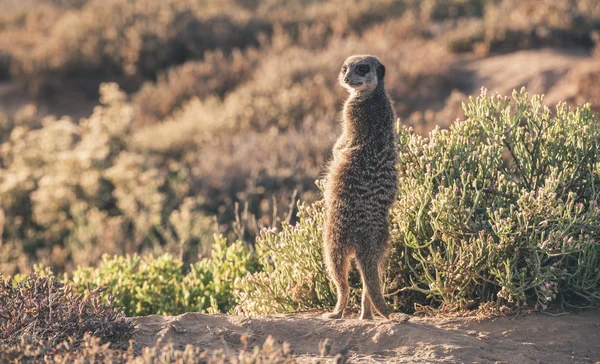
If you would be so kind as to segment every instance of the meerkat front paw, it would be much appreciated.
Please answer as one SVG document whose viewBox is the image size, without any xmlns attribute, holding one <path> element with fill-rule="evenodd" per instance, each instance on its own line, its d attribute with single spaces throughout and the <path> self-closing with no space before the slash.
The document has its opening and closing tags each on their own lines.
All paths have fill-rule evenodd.
<svg viewBox="0 0 600 364">
<path fill-rule="evenodd" d="M 360 317 L 361 320 L 373 320 L 374 318 L 372 313 L 367 313 L 369 314 L 362 314 Z"/>
<path fill-rule="evenodd" d="M 360 319 L 363 320 L 373 320 L 374 318 L 372 311 L 370 308 L 364 308 L 361 310 Z"/>
</svg>

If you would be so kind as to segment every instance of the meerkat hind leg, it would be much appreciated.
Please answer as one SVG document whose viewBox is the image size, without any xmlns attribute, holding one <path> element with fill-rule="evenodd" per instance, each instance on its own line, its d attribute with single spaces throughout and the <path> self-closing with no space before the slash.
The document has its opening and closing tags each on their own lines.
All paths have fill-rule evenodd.
<svg viewBox="0 0 600 364">
<path fill-rule="evenodd" d="M 378 313 L 385 318 L 389 320 L 392 312 L 385 302 L 381 290 L 379 271 L 379 258 L 369 254 L 360 255 L 358 253 L 356 257 L 358 267 L 360 271 L 363 282 L 363 298 L 365 294 L 370 297 L 370 301 Z M 363 299 L 363 309 L 364 307 L 364 297 Z"/>
<path fill-rule="evenodd" d="M 337 319 L 342 318 L 345 308 L 346 308 L 350 293 L 350 288 L 348 282 L 348 277 L 350 265 L 350 256 L 342 251 L 334 248 L 333 251 L 327 251 L 330 249 L 326 249 L 326 259 L 330 275 L 336 286 L 337 292 L 337 302 L 334 311 L 323 315 L 324 318 L 333 319 Z"/>
</svg>

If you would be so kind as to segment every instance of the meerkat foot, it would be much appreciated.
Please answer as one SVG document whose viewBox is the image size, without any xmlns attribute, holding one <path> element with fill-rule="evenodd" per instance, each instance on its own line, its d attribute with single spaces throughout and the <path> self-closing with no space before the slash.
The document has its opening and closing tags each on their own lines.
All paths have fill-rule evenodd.
<svg viewBox="0 0 600 364">
<path fill-rule="evenodd" d="M 342 312 L 330 312 L 322 315 L 322 318 L 327 319 L 338 319 L 342 318 L 343 314 Z"/>
<path fill-rule="evenodd" d="M 361 320 L 373 320 L 374 318 L 372 312 L 368 312 L 370 313 L 362 313 L 360 317 Z"/>
</svg>

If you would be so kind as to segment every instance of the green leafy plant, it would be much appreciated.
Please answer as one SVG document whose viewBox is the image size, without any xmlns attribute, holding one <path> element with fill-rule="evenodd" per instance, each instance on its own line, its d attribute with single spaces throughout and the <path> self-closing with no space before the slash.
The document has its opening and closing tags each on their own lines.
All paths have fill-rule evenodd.
<svg viewBox="0 0 600 364">
<path fill-rule="evenodd" d="M 512 99 L 496 95 L 489 97 L 484 89 L 481 95 L 465 106 L 466 121 L 456 123 L 447 131 L 433 131 L 429 138 L 417 137 L 406 130 L 400 133 L 400 190 L 398 202 L 392 213 L 395 236 L 393 259 L 397 259 L 399 251 L 405 252 L 404 259 L 411 268 L 411 288 L 426 294 L 430 301 L 454 307 L 464 308 L 483 301 L 505 301 L 520 304 L 538 304 L 543 308 L 554 302 L 565 308 L 583 307 L 600 303 L 600 296 L 597 292 L 600 281 L 600 246 L 596 241 L 600 232 L 597 203 L 600 164 L 596 156 L 600 135 L 597 119 L 588 105 L 573 110 L 559 103 L 554 114 L 543 103 L 543 97 L 533 96 L 530 101 L 524 90 L 514 92 Z"/>
<path fill-rule="evenodd" d="M 189 312 L 226 312 L 234 306 L 233 291 L 233 283 L 236 279 L 256 270 L 257 264 L 252 252 L 240 240 L 228 246 L 226 238 L 216 235 L 211 257 L 202 259 L 189 267 L 189 272 L 185 273 L 183 262 L 169 254 L 158 256 L 104 256 L 101 264 L 97 267 L 78 268 L 66 281 L 72 284 L 75 289 L 84 294 L 89 290 L 103 288 L 102 295 L 105 299 L 112 299 L 117 307 L 121 307 L 128 316 L 140 316 L 152 314 L 173 315 Z"/>
<path fill-rule="evenodd" d="M 235 285 L 235 293 L 238 303 L 244 312 L 256 314 L 262 314 L 300 310 L 328 305 L 335 302 L 335 288 L 328 280 L 326 270 L 324 266 L 321 247 L 322 243 L 322 229 L 324 218 L 322 202 L 318 202 L 311 206 L 300 204 L 298 214 L 299 222 L 295 225 L 284 223 L 280 231 L 274 228 L 263 229 L 256 242 L 257 254 L 262 267 L 262 271 L 239 278 Z"/>
<path fill-rule="evenodd" d="M 230 311 L 235 306 L 235 299 L 233 295 L 235 281 L 258 270 L 260 266 L 255 254 L 239 240 L 228 246 L 223 236 L 216 236 L 210 258 L 203 259 L 190 267 L 191 269 L 182 282 L 184 300 L 194 307 L 213 313 Z"/>
</svg>

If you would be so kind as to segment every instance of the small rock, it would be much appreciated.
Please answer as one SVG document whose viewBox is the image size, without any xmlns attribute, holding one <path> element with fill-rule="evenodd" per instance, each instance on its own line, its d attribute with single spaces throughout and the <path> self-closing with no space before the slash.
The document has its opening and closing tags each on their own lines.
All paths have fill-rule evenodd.
<svg viewBox="0 0 600 364">
<path fill-rule="evenodd" d="M 392 315 L 391 317 L 391 321 L 397 323 L 403 324 L 408 322 L 410 320 L 410 316 L 406 314 L 403 314 L 399 315 Z"/>
<path fill-rule="evenodd" d="M 183 328 L 178 327 L 172 324 L 171 326 L 170 324 L 170 328 L 172 328 L 177 334 L 181 334 L 187 332 L 187 330 Z"/>
</svg>

